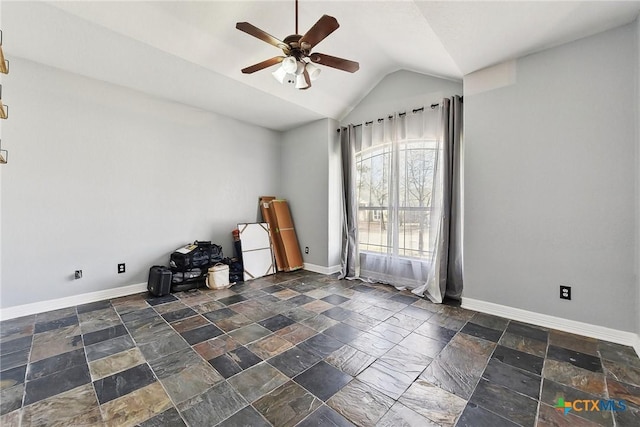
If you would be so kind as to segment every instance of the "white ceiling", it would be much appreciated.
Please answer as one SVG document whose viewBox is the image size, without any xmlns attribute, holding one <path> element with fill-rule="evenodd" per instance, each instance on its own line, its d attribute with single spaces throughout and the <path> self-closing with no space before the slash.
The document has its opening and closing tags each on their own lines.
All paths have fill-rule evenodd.
<svg viewBox="0 0 640 427">
<path fill-rule="evenodd" d="M 281 85 L 270 76 L 271 69 L 248 75 L 241 74 L 240 69 L 279 54 L 278 49 L 235 29 L 235 22 L 246 21 L 281 39 L 295 32 L 294 1 L 88 1 L 18 2 L 3 0 L 1 7 L 5 54 L 28 59 L 276 130 L 286 130 L 323 117 L 341 119 L 387 74 L 402 69 L 457 80 L 476 70 L 632 22 L 640 11 L 640 1 L 442 1 L 438 2 L 402 0 L 378 1 L 321 1 L 301 0 L 299 4 L 299 29 L 302 34 L 323 14 L 335 16 L 341 27 L 313 50 L 358 61 L 361 69 L 354 74 L 323 67 L 320 77 L 309 91 L 299 91 L 288 85 Z"/>
</svg>

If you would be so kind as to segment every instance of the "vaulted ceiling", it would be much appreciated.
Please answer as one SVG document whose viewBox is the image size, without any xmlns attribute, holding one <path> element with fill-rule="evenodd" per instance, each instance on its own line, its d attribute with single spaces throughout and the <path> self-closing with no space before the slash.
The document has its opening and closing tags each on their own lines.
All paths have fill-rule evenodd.
<svg viewBox="0 0 640 427">
<path fill-rule="evenodd" d="M 459 81 L 464 75 L 486 67 L 632 22 L 640 11 L 640 1 L 494 1 L 323 1 L 301 0 L 299 4 L 299 29 L 302 34 L 324 14 L 334 16 L 341 26 L 313 50 L 358 61 L 361 69 L 353 74 L 325 67 L 311 89 L 303 92 L 273 79 L 269 69 L 248 75 L 239 72 L 243 68 L 279 54 L 278 49 L 235 29 L 236 22 L 246 21 L 281 39 L 295 32 L 295 1 L 92 1 L 2 2 L 0 12 L 6 57 L 13 55 L 171 100 L 276 130 L 286 130 L 316 119 L 328 117 L 340 120 L 387 74 L 402 69 Z"/>
</svg>

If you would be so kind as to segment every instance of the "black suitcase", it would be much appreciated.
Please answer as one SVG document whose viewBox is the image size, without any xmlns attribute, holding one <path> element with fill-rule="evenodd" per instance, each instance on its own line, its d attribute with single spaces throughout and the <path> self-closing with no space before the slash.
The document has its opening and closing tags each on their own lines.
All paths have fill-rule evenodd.
<svg viewBox="0 0 640 427">
<path fill-rule="evenodd" d="M 172 274 L 171 270 L 167 267 L 161 266 L 152 266 L 149 271 L 148 284 L 148 289 L 149 293 L 157 297 L 167 295 L 171 292 L 172 279 Z"/>
<path fill-rule="evenodd" d="M 170 265 L 174 270 L 183 271 L 196 268 L 208 267 L 222 260 L 222 249 L 220 245 L 213 244 L 209 241 L 196 241 L 192 244 L 183 246 L 172 253 L 170 257 Z"/>
</svg>

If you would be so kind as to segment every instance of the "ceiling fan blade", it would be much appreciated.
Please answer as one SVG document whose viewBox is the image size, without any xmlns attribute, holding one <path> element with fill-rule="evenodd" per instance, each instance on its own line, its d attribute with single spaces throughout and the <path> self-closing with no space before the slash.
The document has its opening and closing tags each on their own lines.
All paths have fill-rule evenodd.
<svg viewBox="0 0 640 427">
<path fill-rule="evenodd" d="M 239 22 L 235 25 L 237 29 L 268 43 L 281 49 L 288 54 L 289 52 L 289 48 L 287 44 L 280 40 L 274 37 L 260 29 L 247 22 Z"/>
<path fill-rule="evenodd" d="M 299 41 L 300 45 L 304 49 L 311 49 L 339 27 L 337 20 L 333 17 L 328 15 L 323 15 L 302 37 Z"/>
<path fill-rule="evenodd" d="M 271 66 L 281 62 L 286 57 L 280 56 L 274 57 L 253 65 L 245 68 L 240 71 L 245 74 L 250 74 L 263 69 Z"/>
<path fill-rule="evenodd" d="M 305 67 L 303 73 L 304 77 L 307 85 L 307 87 L 300 89 L 302 90 L 306 90 L 310 88 L 311 86 L 311 82 L 310 77 L 308 72 Z"/>
<path fill-rule="evenodd" d="M 359 68 L 359 63 L 341 58 L 320 53 L 313 53 L 308 56 L 312 62 L 338 69 L 352 73 L 356 72 Z"/>
</svg>

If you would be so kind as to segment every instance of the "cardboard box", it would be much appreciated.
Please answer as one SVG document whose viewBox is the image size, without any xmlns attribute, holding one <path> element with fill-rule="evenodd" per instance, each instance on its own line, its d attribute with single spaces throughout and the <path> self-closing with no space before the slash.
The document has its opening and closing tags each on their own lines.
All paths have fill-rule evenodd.
<svg viewBox="0 0 640 427">
<path fill-rule="evenodd" d="M 286 271 L 287 266 L 282 241 L 275 236 L 276 224 L 275 219 L 272 214 L 269 203 L 277 198 L 276 197 L 270 196 L 261 196 L 259 199 L 260 208 L 263 221 L 269 224 L 273 252 L 275 257 L 275 262 L 277 271 Z"/>
<path fill-rule="evenodd" d="M 282 200 L 274 199 L 269 202 L 270 215 L 274 223 L 274 228 L 271 229 L 276 242 L 281 245 L 282 253 L 285 265 L 284 270 L 291 271 L 303 268 L 304 263 L 302 257 L 289 208 L 286 200 Z"/>
</svg>

